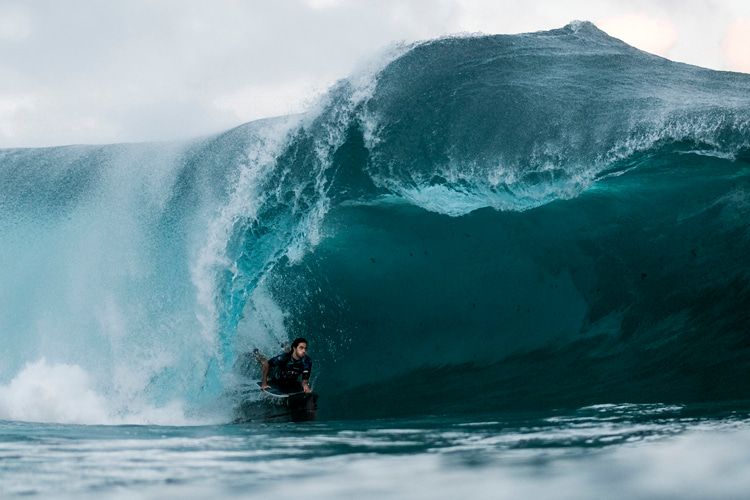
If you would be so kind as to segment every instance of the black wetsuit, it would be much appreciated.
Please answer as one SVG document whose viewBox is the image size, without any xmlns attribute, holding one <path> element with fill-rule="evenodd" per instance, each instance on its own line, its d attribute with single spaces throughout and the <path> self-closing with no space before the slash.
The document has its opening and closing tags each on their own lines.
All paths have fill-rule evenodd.
<svg viewBox="0 0 750 500">
<path fill-rule="evenodd" d="M 285 353 L 268 360 L 269 367 L 277 369 L 269 379 L 269 383 L 275 385 L 281 390 L 288 393 L 299 392 L 303 390 L 301 382 L 299 381 L 300 375 L 302 380 L 309 380 L 311 374 L 312 362 L 308 355 L 299 360 L 295 360 L 291 353 Z"/>
</svg>

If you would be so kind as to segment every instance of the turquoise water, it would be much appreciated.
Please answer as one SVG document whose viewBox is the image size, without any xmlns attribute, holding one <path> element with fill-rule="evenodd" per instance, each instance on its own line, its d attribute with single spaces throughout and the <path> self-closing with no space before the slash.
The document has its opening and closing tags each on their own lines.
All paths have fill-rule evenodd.
<svg viewBox="0 0 750 500">
<path fill-rule="evenodd" d="M 682 405 L 598 405 L 571 411 L 487 415 L 488 421 L 436 417 L 340 422 L 318 422 L 186 427 L 45 425 L 7 421 L 0 424 L 0 491 L 4 497 L 85 498 L 249 498 L 303 494 L 309 498 L 456 498 L 467 496 L 484 499 L 539 498 L 744 498 L 750 483 L 750 424 L 745 411 L 715 407 L 690 408 Z"/>
<path fill-rule="evenodd" d="M 0 491 L 7 496 L 127 498 L 227 498 L 304 493 L 312 498 L 520 498 L 740 498 L 748 491 L 750 323 L 750 76 L 695 68 L 641 52 L 578 21 L 561 29 L 530 34 L 449 38 L 394 48 L 338 84 L 305 114 L 249 123 L 214 136 L 181 142 L 2 150 L 0 154 L 0 424 Z M 298 335 L 308 338 L 318 407 L 297 412 L 269 403 L 258 391 L 259 368 L 249 355 L 256 348 L 269 357 Z"/>
</svg>

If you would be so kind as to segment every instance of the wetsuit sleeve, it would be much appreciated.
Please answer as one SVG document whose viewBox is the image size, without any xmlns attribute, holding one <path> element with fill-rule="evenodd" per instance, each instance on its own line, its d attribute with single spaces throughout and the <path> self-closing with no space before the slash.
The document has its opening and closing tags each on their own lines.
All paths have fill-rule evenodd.
<svg viewBox="0 0 750 500">
<path fill-rule="evenodd" d="M 308 358 L 303 365 L 303 370 L 301 376 L 302 380 L 309 380 L 311 375 L 312 365 L 312 361 Z"/>
</svg>

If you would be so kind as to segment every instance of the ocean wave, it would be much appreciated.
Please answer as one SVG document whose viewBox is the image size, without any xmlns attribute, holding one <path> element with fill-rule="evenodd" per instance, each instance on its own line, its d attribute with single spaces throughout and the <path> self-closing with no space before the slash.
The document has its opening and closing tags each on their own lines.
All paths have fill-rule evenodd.
<svg viewBox="0 0 750 500">
<path fill-rule="evenodd" d="M 519 35 L 451 37 L 393 48 L 335 87 L 305 114 L 250 123 L 216 136 L 185 142 L 0 151 L 0 258 L 9 264 L 0 271 L 0 298 L 9 306 L 0 313 L 0 329 L 8 338 L 0 366 L 0 384 L 7 387 L 29 363 L 44 358 L 56 365 L 82 368 L 117 412 L 126 414 L 135 400 L 152 409 L 181 402 L 187 415 L 216 405 L 253 369 L 238 369 L 242 353 L 256 347 L 269 351 L 291 336 L 308 336 L 316 362 L 316 387 L 344 402 L 328 405 L 335 415 L 355 415 L 369 407 L 363 393 L 385 395 L 391 384 L 404 384 L 403 398 L 381 406 L 382 412 L 477 411 L 489 398 L 501 406 L 690 401 L 747 397 L 745 385 L 719 383 L 746 377 L 748 309 L 748 152 L 750 148 L 750 77 L 675 63 L 634 49 L 583 22 L 557 30 Z M 464 398 L 458 388 L 470 383 L 481 389 L 483 398 Z"/>
</svg>

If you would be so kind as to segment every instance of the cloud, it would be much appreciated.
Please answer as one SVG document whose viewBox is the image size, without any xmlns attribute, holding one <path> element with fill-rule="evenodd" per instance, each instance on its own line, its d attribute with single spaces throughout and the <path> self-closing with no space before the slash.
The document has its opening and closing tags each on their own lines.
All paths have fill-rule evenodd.
<svg viewBox="0 0 750 500">
<path fill-rule="evenodd" d="M 34 109 L 6 103 L 4 129 L 0 131 L 0 147 L 47 146 L 74 143 L 124 142 L 188 138 L 218 132 L 252 120 L 300 111 L 312 98 L 338 79 L 346 77 L 364 60 L 396 41 L 437 36 L 445 29 L 443 22 L 449 15 L 427 0 L 409 1 L 406 9 L 400 0 L 294 0 L 261 4 L 231 0 L 215 0 L 210 3 L 198 0 L 134 0 L 122 3 L 103 3 L 79 0 L 62 3 L 50 0 L 40 0 L 14 15 L 18 20 L 25 11 L 28 28 L 20 29 L 10 20 L 4 34 L 15 42 L 0 45 L 0 99 L 12 99 L 21 92 L 38 98 Z"/>
<path fill-rule="evenodd" d="M 11 41 L 20 41 L 28 38 L 32 33 L 32 23 L 30 17 L 26 11 L 18 7 L 0 7 L 0 40 L 6 42 Z"/>
<path fill-rule="evenodd" d="M 337 7 L 344 3 L 345 0 L 304 0 L 311 8 L 316 9 L 321 9 L 332 8 Z"/>
<path fill-rule="evenodd" d="M 735 71 L 750 73 L 750 19 L 739 19 L 732 23 L 729 27 L 722 42 L 722 49 L 731 69 Z"/>
<path fill-rule="evenodd" d="M 39 0 L 24 2 L 0 2 L 0 99 L 1 103 L 0 147 L 181 139 L 218 132 L 251 120 L 299 111 L 317 94 L 392 44 L 439 37 L 459 32 L 516 33 L 562 27 L 574 19 L 595 20 L 604 31 L 644 50 L 711 67 L 745 68 L 746 24 L 726 34 L 723 54 L 720 50 L 725 27 L 740 16 L 749 17 L 745 0 L 689 0 L 677 9 L 673 0 L 503 0 L 287 0 L 283 2 L 240 2 L 233 0 L 132 0 L 121 2 Z M 686 34 L 679 41 L 677 29 Z"/>
<path fill-rule="evenodd" d="M 599 20 L 595 22 L 598 27 L 613 37 L 618 38 L 635 47 L 650 53 L 665 57 L 678 41 L 678 32 L 669 20 L 651 17 L 642 11 L 638 13 L 628 13 L 609 18 Z"/>
<path fill-rule="evenodd" d="M 9 96 L 0 96 L 0 137 L 12 137 L 20 131 L 25 114 L 35 111 L 37 107 L 37 100 L 34 96 L 28 95 L 23 95 Z"/>
</svg>

